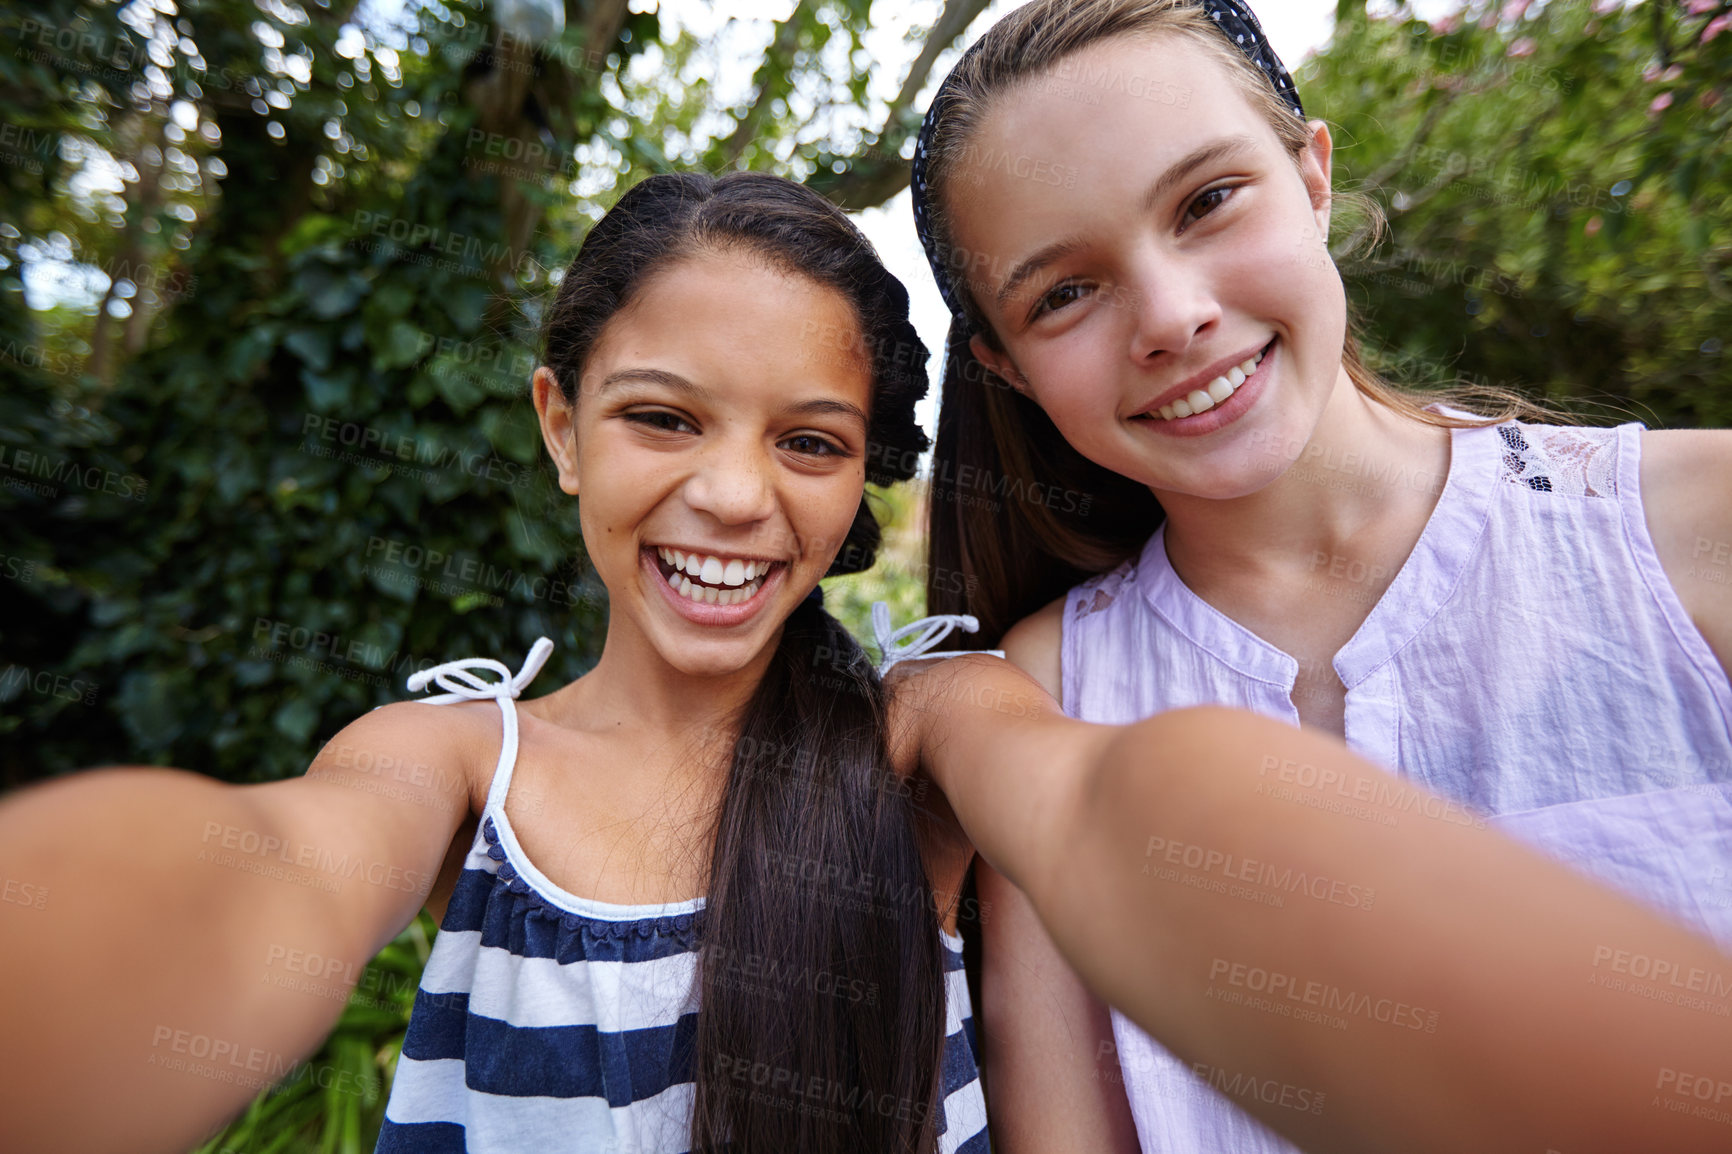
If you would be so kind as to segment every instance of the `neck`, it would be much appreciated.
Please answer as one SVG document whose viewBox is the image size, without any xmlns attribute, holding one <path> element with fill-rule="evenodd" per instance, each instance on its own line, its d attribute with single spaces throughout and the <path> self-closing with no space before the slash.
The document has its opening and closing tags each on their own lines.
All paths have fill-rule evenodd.
<svg viewBox="0 0 1732 1154">
<path fill-rule="evenodd" d="M 628 623 L 612 617 L 601 657 L 591 671 L 567 687 L 557 713 L 562 723 L 600 738 L 621 741 L 643 751 L 638 765 L 647 773 L 726 775 L 739 715 L 769 667 L 780 637 L 779 633 L 744 667 L 724 674 L 706 675 L 687 673 L 669 664 L 651 642 Z M 654 750 L 667 750 L 668 758 L 655 757 Z"/>
<path fill-rule="evenodd" d="M 1420 536 L 1436 502 L 1450 463 L 1448 431 L 1401 415 L 1359 392 L 1343 367 L 1313 432 L 1296 459 L 1270 483 L 1242 498 L 1214 499 L 1154 490 L 1167 515 L 1166 548 L 1175 569 L 1194 589 L 1215 579 L 1260 579 L 1314 568 L 1319 557 L 1363 558 L 1392 552 L 1404 558 Z"/>
</svg>

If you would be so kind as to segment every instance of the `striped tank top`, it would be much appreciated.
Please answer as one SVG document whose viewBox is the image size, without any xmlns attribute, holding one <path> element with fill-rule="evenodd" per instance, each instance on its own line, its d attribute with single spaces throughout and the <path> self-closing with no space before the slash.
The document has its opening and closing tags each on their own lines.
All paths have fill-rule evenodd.
<svg viewBox="0 0 1732 1154">
<path fill-rule="evenodd" d="M 431 704 L 494 699 L 503 711 L 503 742 L 484 810 L 424 971 L 391 1088 L 376 1154 L 522 1154 L 527 1151 L 596 1154 L 675 1154 L 689 1150 L 698 994 L 696 975 L 704 899 L 657 905 L 623 905 L 580 898 L 551 883 L 525 854 L 503 809 L 519 749 L 515 698 L 537 674 L 553 647 L 542 637 L 516 675 L 490 658 L 452 662 L 415 674 L 408 686 L 413 693 L 435 680 L 447 693 L 418 700 Z M 942 934 L 947 1004 L 936 1127 L 940 1154 L 982 1154 L 989 1149 L 973 1022 L 959 936 Z M 813 1098 L 794 1105 L 833 1109 L 850 1107 Z"/>
<path fill-rule="evenodd" d="M 1569 428 L 1513 423 L 1452 431 L 1448 476 L 1356 476 L 1350 459 L 1318 465 L 1327 483 L 1442 485 L 1439 499 L 1411 555 L 1331 664 L 1346 690 L 1345 737 L 1351 749 L 1452 800 L 1427 818 L 1490 824 L 1732 947 L 1732 685 L 1669 582 L 1650 538 L 1640 493 L 1641 427 Z M 1190 591 L 1170 564 L 1160 529 L 1136 558 L 1069 591 L 1061 643 L 1062 705 L 1070 716 L 1113 725 L 1192 705 L 1226 704 L 1300 724 L 1293 696 L 1300 664 Z M 1144 1154 L 1298 1154 L 1239 1106 L 1256 1098 L 1284 1109 L 1322 1111 L 1325 1098 L 1312 1088 L 1286 1085 L 1253 1066 L 1235 1070 L 1187 1065 L 1116 1011 L 1112 1021 L 1121 1070 Z M 1236 884 L 1247 900 L 1269 903 L 1358 900 L 1329 889 L 1309 893 L 1270 869 L 1222 877 L 1222 868 L 1175 853 L 1149 864 L 1157 880 L 1208 887 Z M 1727 1020 L 1732 1017 L 1732 972 L 1673 980 L 1663 997 Z M 1392 815 L 1340 784 L 1328 807 L 1386 823 Z M 1583 962 L 1588 978 L 1618 984 L 1619 959 L 1609 950 Z M 1340 596 L 1360 578 L 1349 571 L 1346 581 L 1318 582 L 1317 596 Z M 1379 1029 L 1377 1022 L 1342 1018 L 1336 1028 Z M 1282 799 L 1282 770 L 1269 776 L 1269 795 Z M 1683 579 L 1724 579 L 1703 567 Z M 1423 820 L 1408 810 L 1395 821 Z"/>
</svg>

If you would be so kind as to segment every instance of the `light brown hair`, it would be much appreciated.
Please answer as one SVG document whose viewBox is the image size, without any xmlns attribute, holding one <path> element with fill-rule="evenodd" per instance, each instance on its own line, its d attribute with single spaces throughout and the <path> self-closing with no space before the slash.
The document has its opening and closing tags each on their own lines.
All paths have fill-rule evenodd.
<svg viewBox="0 0 1732 1154">
<path fill-rule="evenodd" d="M 976 331 L 995 349 L 1003 347 L 974 298 L 968 273 L 976 261 L 955 243 L 948 186 L 997 96 L 1049 72 L 1063 59 L 1101 41 L 1123 36 L 1182 38 L 1216 58 L 1271 127 L 1296 165 L 1311 142 L 1310 130 L 1277 95 L 1262 71 L 1226 39 L 1194 0 L 1033 0 L 994 25 L 951 73 L 942 120 L 933 126 L 926 166 L 929 229 L 967 318 L 953 318 L 946 354 L 930 500 L 928 612 L 974 614 L 982 627 L 968 645 L 994 645 L 1011 625 L 1085 579 L 1136 555 L 1165 516 L 1148 488 L 1088 460 L 1071 447 L 1035 402 L 1011 388 L 972 354 L 968 335 Z M 1370 368 L 1361 353 L 1351 312 L 1342 351 L 1343 367 L 1359 391 L 1402 416 L 1437 427 L 1478 427 L 1517 418 L 1557 423 L 1570 421 L 1511 390 L 1467 385 L 1417 392 L 1391 385 Z M 1352 235 L 1373 243 L 1382 235 L 1383 213 L 1369 197 L 1338 192 L 1332 222 L 1354 220 Z M 1440 402 L 1476 416 L 1453 416 L 1426 408 Z"/>
</svg>

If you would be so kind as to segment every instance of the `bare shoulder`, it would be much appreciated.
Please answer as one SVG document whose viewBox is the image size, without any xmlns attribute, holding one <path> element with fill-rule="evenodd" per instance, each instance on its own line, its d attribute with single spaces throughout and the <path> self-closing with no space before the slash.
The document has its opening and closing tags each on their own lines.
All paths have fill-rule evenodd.
<svg viewBox="0 0 1732 1154">
<path fill-rule="evenodd" d="M 1724 666 L 1732 671 L 1732 430 L 1668 430 L 1643 433 L 1640 480 L 1646 521 L 1662 566 L 1684 606 Z"/>
<path fill-rule="evenodd" d="M 1035 679 L 1055 700 L 1062 699 L 1062 678 L 1061 659 L 1062 621 L 1066 598 L 1060 597 L 1019 622 L 1006 632 L 1001 645 L 1008 659 Z"/>
<path fill-rule="evenodd" d="M 498 707 L 492 701 L 464 702 L 435 706 L 404 700 L 370 711 L 343 728 L 319 751 L 306 776 L 356 788 L 379 798 L 446 812 L 478 812 L 484 800 L 495 759 L 485 754 L 497 751 L 501 735 Z"/>
</svg>

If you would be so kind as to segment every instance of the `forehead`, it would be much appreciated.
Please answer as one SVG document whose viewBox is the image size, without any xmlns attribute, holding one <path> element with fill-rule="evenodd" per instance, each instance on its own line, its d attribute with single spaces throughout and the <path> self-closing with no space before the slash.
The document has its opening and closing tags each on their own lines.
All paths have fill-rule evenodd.
<svg viewBox="0 0 1732 1154">
<path fill-rule="evenodd" d="M 699 253 L 662 268 L 641 286 L 629 305 L 609 320 L 585 370 L 586 380 L 598 380 L 612 369 L 627 365 L 663 368 L 709 386 L 737 386 L 758 399 L 798 401 L 815 392 L 838 392 L 862 407 L 871 390 L 872 368 L 853 303 L 836 290 L 754 254 L 738 250 Z"/>
<path fill-rule="evenodd" d="M 1280 140 L 1218 55 L 1183 33 L 1118 36 L 1088 46 L 993 97 L 973 136 L 964 143 L 944 192 L 956 241 L 970 252 L 992 253 L 999 234 L 1071 223 L 1078 210 L 1094 214 L 1126 192 L 1140 198 L 1157 175 L 1200 146 L 1227 136 L 1247 135 L 1279 154 Z"/>
</svg>

